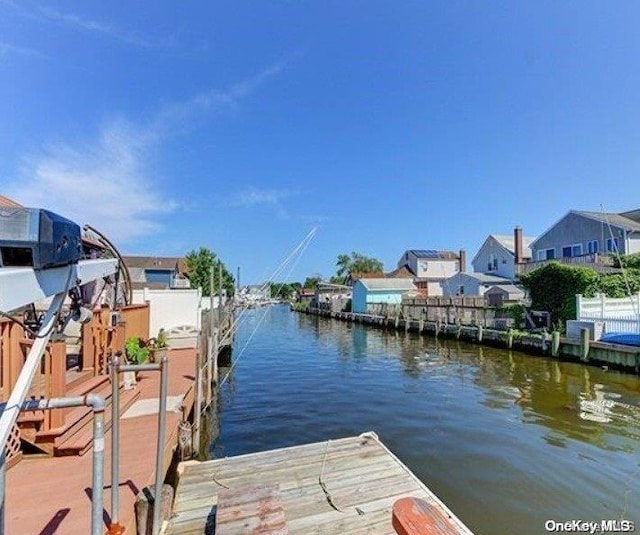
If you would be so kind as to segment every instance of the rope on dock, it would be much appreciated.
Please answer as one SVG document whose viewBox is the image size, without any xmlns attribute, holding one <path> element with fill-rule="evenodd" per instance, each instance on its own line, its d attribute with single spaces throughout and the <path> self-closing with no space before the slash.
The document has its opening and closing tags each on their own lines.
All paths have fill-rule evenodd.
<svg viewBox="0 0 640 535">
<path fill-rule="evenodd" d="M 217 479 L 216 479 L 215 475 L 212 475 L 212 478 L 213 482 L 222 487 L 226 489 L 227 489 L 231 488 L 221 482 Z"/>
<path fill-rule="evenodd" d="M 335 510 L 342 513 L 345 513 L 345 511 L 338 507 L 333 500 L 323 481 L 323 475 L 329 447 L 331 440 L 328 440 L 326 446 L 320 473 L 318 480 L 320 486 L 324 493 L 328 503 Z"/>
</svg>

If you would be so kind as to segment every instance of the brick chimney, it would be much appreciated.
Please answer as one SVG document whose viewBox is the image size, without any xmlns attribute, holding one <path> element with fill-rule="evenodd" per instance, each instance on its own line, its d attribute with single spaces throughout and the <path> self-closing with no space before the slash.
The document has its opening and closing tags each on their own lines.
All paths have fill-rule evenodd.
<svg viewBox="0 0 640 535">
<path fill-rule="evenodd" d="M 466 253 L 465 249 L 460 249 L 459 254 L 459 272 L 466 272 Z"/>
<path fill-rule="evenodd" d="M 518 225 L 514 229 L 514 261 L 516 265 L 523 263 L 524 254 L 523 249 L 523 240 L 522 227 Z"/>
</svg>

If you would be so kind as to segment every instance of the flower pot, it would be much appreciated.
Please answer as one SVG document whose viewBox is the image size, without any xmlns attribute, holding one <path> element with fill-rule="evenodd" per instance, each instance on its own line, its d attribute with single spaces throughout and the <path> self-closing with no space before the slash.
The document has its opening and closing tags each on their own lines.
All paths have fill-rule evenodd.
<svg viewBox="0 0 640 535">
<path fill-rule="evenodd" d="M 161 362 L 162 358 L 167 355 L 168 355 L 168 348 L 151 348 L 149 358 L 150 362 L 157 363 Z"/>
</svg>

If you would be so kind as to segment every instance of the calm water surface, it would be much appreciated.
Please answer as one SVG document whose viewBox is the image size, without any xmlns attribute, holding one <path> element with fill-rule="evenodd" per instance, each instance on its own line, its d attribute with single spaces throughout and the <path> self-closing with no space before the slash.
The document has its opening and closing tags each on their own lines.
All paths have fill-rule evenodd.
<svg viewBox="0 0 640 535">
<path fill-rule="evenodd" d="M 220 399 L 220 436 L 211 448 L 214 456 L 233 455 L 354 435 L 371 430 L 478 535 L 545 534 L 544 520 L 632 519 L 640 533 L 640 380 L 635 376 L 506 351 L 409 334 L 389 332 L 290 312 L 285 305 L 249 311 L 243 318 L 233 353 L 236 359 L 250 336 L 255 333 L 222 389 Z"/>
</svg>

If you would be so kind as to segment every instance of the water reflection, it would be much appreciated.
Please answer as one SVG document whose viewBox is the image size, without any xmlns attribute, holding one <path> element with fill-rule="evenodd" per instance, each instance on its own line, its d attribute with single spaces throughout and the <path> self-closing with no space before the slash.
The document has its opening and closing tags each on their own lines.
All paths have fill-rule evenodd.
<svg viewBox="0 0 640 535">
<path fill-rule="evenodd" d="M 311 332 L 328 346 L 334 344 L 342 360 L 361 362 L 371 359 L 393 358 L 398 360 L 405 375 L 410 378 L 418 379 L 426 374 L 431 379 L 445 380 L 454 375 L 463 380 L 471 379 L 484 394 L 480 402 L 485 407 L 495 410 L 509 410 L 516 406 L 524 423 L 546 426 L 550 430 L 544 437 L 549 444 L 564 448 L 567 439 L 579 440 L 612 450 L 637 451 L 640 438 L 640 382 L 636 376 L 540 357 L 536 357 L 511 351 L 462 343 L 448 339 L 438 339 L 402 332 L 381 330 L 356 324 L 343 323 L 313 316 L 297 315 L 298 328 Z M 420 391 L 408 386 L 405 391 L 409 393 Z"/>
<path fill-rule="evenodd" d="M 477 533 L 494 535 L 518 533 L 524 535 L 544 533 L 544 520 L 628 518 L 640 523 L 640 512 L 636 506 L 640 492 L 640 380 L 636 376 L 502 350 L 401 332 L 388 331 L 293 313 L 282 307 L 274 307 L 251 339 L 263 311 L 253 311 L 237 336 L 233 358 L 242 357 L 220 394 L 220 438 L 213 446 L 217 455 L 234 455 L 373 431 Z"/>
</svg>

